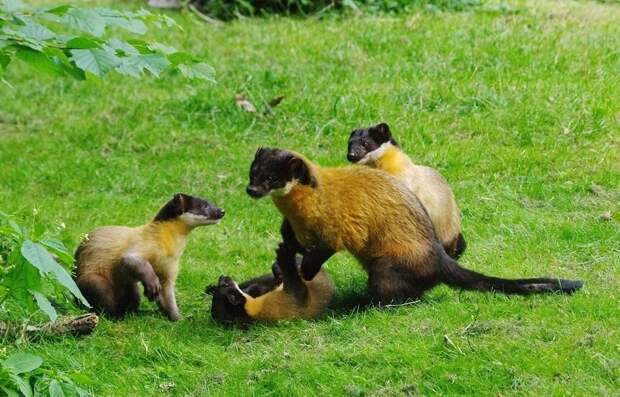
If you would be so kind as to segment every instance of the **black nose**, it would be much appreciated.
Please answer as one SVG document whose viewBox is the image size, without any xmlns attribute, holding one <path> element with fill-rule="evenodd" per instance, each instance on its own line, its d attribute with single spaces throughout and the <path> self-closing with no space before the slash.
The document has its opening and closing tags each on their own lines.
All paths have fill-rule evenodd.
<svg viewBox="0 0 620 397">
<path fill-rule="evenodd" d="M 220 208 L 219 207 L 216 211 L 216 217 L 219 219 L 223 218 L 225 214 L 225 210 Z"/>
<path fill-rule="evenodd" d="M 259 189 L 257 187 L 251 186 L 249 185 L 246 189 L 247 194 L 253 197 L 259 197 L 260 195 Z"/>
<path fill-rule="evenodd" d="M 353 152 L 349 152 L 347 155 L 347 159 L 351 162 L 357 162 L 359 160 L 358 156 L 354 153 Z"/>
</svg>

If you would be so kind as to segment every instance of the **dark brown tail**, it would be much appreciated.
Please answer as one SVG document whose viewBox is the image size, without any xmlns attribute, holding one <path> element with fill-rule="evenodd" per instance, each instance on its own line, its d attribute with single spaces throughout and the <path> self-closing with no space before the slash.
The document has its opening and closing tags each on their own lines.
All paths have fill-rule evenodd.
<svg viewBox="0 0 620 397">
<path fill-rule="evenodd" d="M 457 241 L 456 249 L 453 258 L 456 259 L 460 258 L 460 257 L 464 252 L 467 246 L 466 242 L 462 234 L 460 232 Z"/>
<path fill-rule="evenodd" d="M 506 279 L 487 276 L 467 269 L 462 267 L 454 260 L 446 255 L 442 261 L 440 268 L 440 275 L 441 281 L 450 286 L 467 290 L 490 291 L 494 291 L 506 294 L 517 294 L 524 295 L 536 293 L 542 293 L 561 292 L 570 294 L 582 288 L 584 282 L 577 280 L 567 280 L 548 278 L 514 279 Z"/>
</svg>

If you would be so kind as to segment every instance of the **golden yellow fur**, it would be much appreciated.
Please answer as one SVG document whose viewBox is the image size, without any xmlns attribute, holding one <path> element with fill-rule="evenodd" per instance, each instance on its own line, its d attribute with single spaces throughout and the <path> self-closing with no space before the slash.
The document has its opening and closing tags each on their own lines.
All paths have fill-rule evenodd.
<svg viewBox="0 0 620 397">
<path fill-rule="evenodd" d="M 336 168 L 322 168 L 299 155 L 294 154 L 303 159 L 317 183 L 316 187 L 296 183 L 286 195 L 272 195 L 272 199 L 279 210 L 289 221 L 297 239 L 304 248 L 308 249 L 317 244 L 323 244 L 335 251 L 348 250 L 367 266 L 376 258 L 385 257 L 398 257 L 404 262 L 421 264 L 416 273 L 423 278 L 430 269 L 424 266 L 425 261 L 416 259 L 426 258 L 433 247 L 432 226 L 419 201 L 411 191 L 397 179 L 386 173 L 369 167 L 355 166 Z"/>
<path fill-rule="evenodd" d="M 455 200 L 453 193 L 445 179 L 435 170 L 431 168 L 414 164 L 411 160 L 398 146 L 390 145 L 383 155 L 373 161 L 368 161 L 367 165 L 384 171 L 394 176 L 404 183 L 418 198 L 427 211 L 435 230 L 437 236 L 447 253 L 452 254 L 456 249 L 457 240 L 461 231 L 460 212 Z"/>
<path fill-rule="evenodd" d="M 286 290 L 282 284 L 272 291 L 255 298 L 245 294 L 246 299 L 245 308 L 246 312 L 251 318 L 261 321 L 275 321 L 292 319 L 297 318 L 310 319 L 314 318 L 323 313 L 333 298 L 335 288 L 333 283 L 323 269 L 310 281 L 303 281 L 307 289 L 307 298 L 302 302 L 298 301 L 291 292 Z"/>
<path fill-rule="evenodd" d="M 111 226 L 101 227 L 90 232 L 82 243 L 76 256 L 77 264 L 77 279 L 94 272 L 114 283 L 120 276 L 117 270 L 121 263 L 122 256 L 128 253 L 135 254 L 149 261 L 162 284 L 167 283 L 174 283 L 177 277 L 179 268 L 178 261 L 185 247 L 187 236 L 191 230 L 183 221 L 177 220 L 162 222 L 153 222 L 137 227 Z"/>
</svg>

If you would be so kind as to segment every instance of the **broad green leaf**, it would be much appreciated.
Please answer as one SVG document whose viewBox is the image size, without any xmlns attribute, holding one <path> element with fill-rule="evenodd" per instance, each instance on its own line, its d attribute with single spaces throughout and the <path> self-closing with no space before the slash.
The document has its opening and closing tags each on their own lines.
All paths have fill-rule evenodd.
<svg viewBox="0 0 620 397">
<path fill-rule="evenodd" d="M 178 65 L 178 68 L 185 77 L 192 79 L 201 79 L 216 83 L 215 76 L 215 72 L 213 68 L 205 63 L 195 63 L 193 64 L 182 64 Z"/>
<path fill-rule="evenodd" d="M 13 374 L 12 376 L 11 374 L 11 379 L 14 384 L 17 385 L 19 390 L 24 397 L 32 397 L 33 395 L 33 391 L 31 386 L 29 382 L 26 380 L 22 378 L 17 375 Z"/>
<path fill-rule="evenodd" d="M 50 30 L 46 27 L 37 23 L 30 21 L 28 21 L 26 25 L 20 29 L 21 36 L 37 41 L 42 41 L 49 40 L 55 37 L 55 33 Z"/>
<path fill-rule="evenodd" d="M 25 240 L 21 247 L 21 252 L 24 258 L 35 267 L 40 270 L 42 274 L 53 272 L 55 267 L 59 266 L 53 258 L 45 248 L 41 244 L 35 243 L 30 240 Z"/>
<path fill-rule="evenodd" d="M 55 7 L 45 10 L 46 13 L 53 14 L 58 16 L 62 16 L 72 7 L 68 5 L 63 5 Z"/>
<path fill-rule="evenodd" d="M 8 221 L 9 226 L 16 232 L 18 236 L 23 236 L 24 233 L 23 230 L 14 220 L 10 219 Z"/>
<path fill-rule="evenodd" d="M 164 55 L 158 54 L 146 54 L 144 55 L 138 55 L 129 57 L 123 59 L 121 65 L 117 68 L 118 73 L 127 74 L 135 77 L 139 77 L 145 69 L 155 76 L 158 77 L 162 71 L 166 69 L 171 64 Z"/>
<path fill-rule="evenodd" d="M 12 13 L 24 9 L 24 7 L 23 3 L 19 0 L 3 0 L 2 5 L 3 10 L 9 13 Z"/>
<path fill-rule="evenodd" d="M 121 40 L 113 38 L 113 39 L 109 40 L 105 45 L 106 50 L 115 54 L 116 55 L 124 56 L 133 55 L 138 55 L 140 54 L 138 50 L 130 44 Z"/>
<path fill-rule="evenodd" d="M 101 49 L 78 49 L 76 50 L 71 50 L 72 57 L 77 66 L 83 70 L 90 72 L 98 76 L 102 76 L 109 71 L 116 67 L 120 64 L 120 58 Z"/>
<path fill-rule="evenodd" d="M 52 74 L 58 75 L 62 75 L 62 69 L 56 64 L 46 55 L 43 53 L 24 46 L 20 46 L 17 51 L 16 56 L 21 60 L 25 62 L 37 70 L 47 73 Z"/>
<path fill-rule="evenodd" d="M 14 266 L 5 277 L 2 282 L 2 286 L 8 289 L 8 294 L 10 298 L 24 308 L 32 311 L 36 310 L 36 306 L 33 301 L 29 290 L 40 290 L 42 285 L 40 272 L 23 258 L 19 250 L 14 250 L 10 255 L 7 262 L 13 264 Z"/>
<path fill-rule="evenodd" d="M 100 48 L 102 44 L 98 41 L 90 38 L 84 37 L 76 37 L 66 42 L 66 47 L 70 49 L 81 49 Z"/>
<path fill-rule="evenodd" d="M 177 53 L 170 54 L 168 58 L 172 63 L 174 67 L 178 66 L 180 64 L 190 64 L 195 62 L 195 60 L 193 56 L 189 54 L 182 52 L 175 52 Z"/>
<path fill-rule="evenodd" d="M 71 8 L 63 15 L 63 21 L 69 26 L 88 33 L 94 36 L 99 37 L 103 34 L 106 26 L 104 19 L 94 10 L 75 8 Z"/>
<path fill-rule="evenodd" d="M 34 296 L 37 303 L 39 307 L 49 318 L 52 322 L 57 320 L 57 313 L 55 309 L 47 298 L 47 297 L 39 292 L 35 291 L 30 291 L 33 296 Z"/>
<path fill-rule="evenodd" d="M 150 43 L 149 45 L 148 43 L 148 48 L 154 51 L 160 52 L 167 55 L 177 53 L 178 51 L 173 47 L 167 46 L 163 44 L 159 43 Z"/>
<path fill-rule="evenodd" d="M 45 248 L 44 246 L 38 243 L 34 243 L 27 239 L 22 245 L 21 252 L 25 259 L 34 266 L 38 268 L 43 274 L 52 273 L 60 284 L 66 288 L 87 307 L 90 307 L 89 303 L 84 297 L 77 286 L 74 281 L 64 268 L 57 263 Z"/>
<path fill-rule="evenodd" d="M 6 393 L 7 397 L 20 397 L 19 393 L 16 390 L 12 389 L 8 389 L 8 388 L 4 386 L 0 386 L 0 388 L 2 391 Z"/>
<path fill-rule="evenodd" d="M 29 353 L 19 352 L 13 354 L 6 359 L 3 364 L 11 370 L 15 374 L 19 374 L 32 371 L 38 368 L 44 361 L 38 356 Z"/>
<path fill-rule="evenodd" d="M 74 261 L 72 253 L 70 253 L 63 243 L 60 240 L 52 238 L 45 238 L 45 239 L 38 241 L 43 245 L 50 250 L 59 257 L 62 262 L 68 265 L 72 265 Z"/>
<path fill-rule="evenodd" d="M 111 9 L 101 8 L 96 8 L 92 10 L 97 13 L 105 21 L 106 25 L 111 26 L 119 27 L 133 33 L 143 35 L 148 29 L 142 20 L 136 18 L 129 13 L 124 13 L 120 11 Z"/>
<path fill-rule="evenodd" d="M 47 48 L 46 51 L 47 55 L 57 64 L 62 68 L 64 72 L 68 74 L 74 78 L 78 80 L 84 80 L 85 78 L 84 72 L 76 66 L 72 60 L 68 58 L 64 52 L 57 48 Z M 70 262 L 65 263 L 72 263 L 72 261 L 68 261 Z"/>
<path fill-rule="evenodd" d="M 49 385 L 49 396 L 52 397 L 64 397 L 65 395 L 61 386 L 57 380 L 52 380 Z"/>
</svg>

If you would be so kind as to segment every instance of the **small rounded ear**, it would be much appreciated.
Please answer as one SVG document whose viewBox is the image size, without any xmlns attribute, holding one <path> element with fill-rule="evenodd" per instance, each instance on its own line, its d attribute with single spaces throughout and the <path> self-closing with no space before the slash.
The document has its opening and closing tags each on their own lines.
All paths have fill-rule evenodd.
<svg viewBox="0 0 620 397">
<path fill-rule="evenodd" d="M 384 143 L 390 141 L 391 137 L 391 133 L 389 127 L 387 123 L 381 123 L 370 129 L 371 137 L 378 143 Z"/>
<path fill-rule="evenodd" d="M 176 193 L 173 198 L 176 208 L 180 210 L 181 213 L 184 209 L 186 204 L 187 198 L 186 200 L 186 195 L 182 193 Z"/>
<path fill-rule="evenodd" d="M 307 185 L 316 186 L 316 181 L 311 174 L 309 169 L 306 163 L 300 158 L 293 155 L 288 162 L 288 166 L 290 173 L 291 177 L 298 179 L 301 184 Z"/>
</svg>

